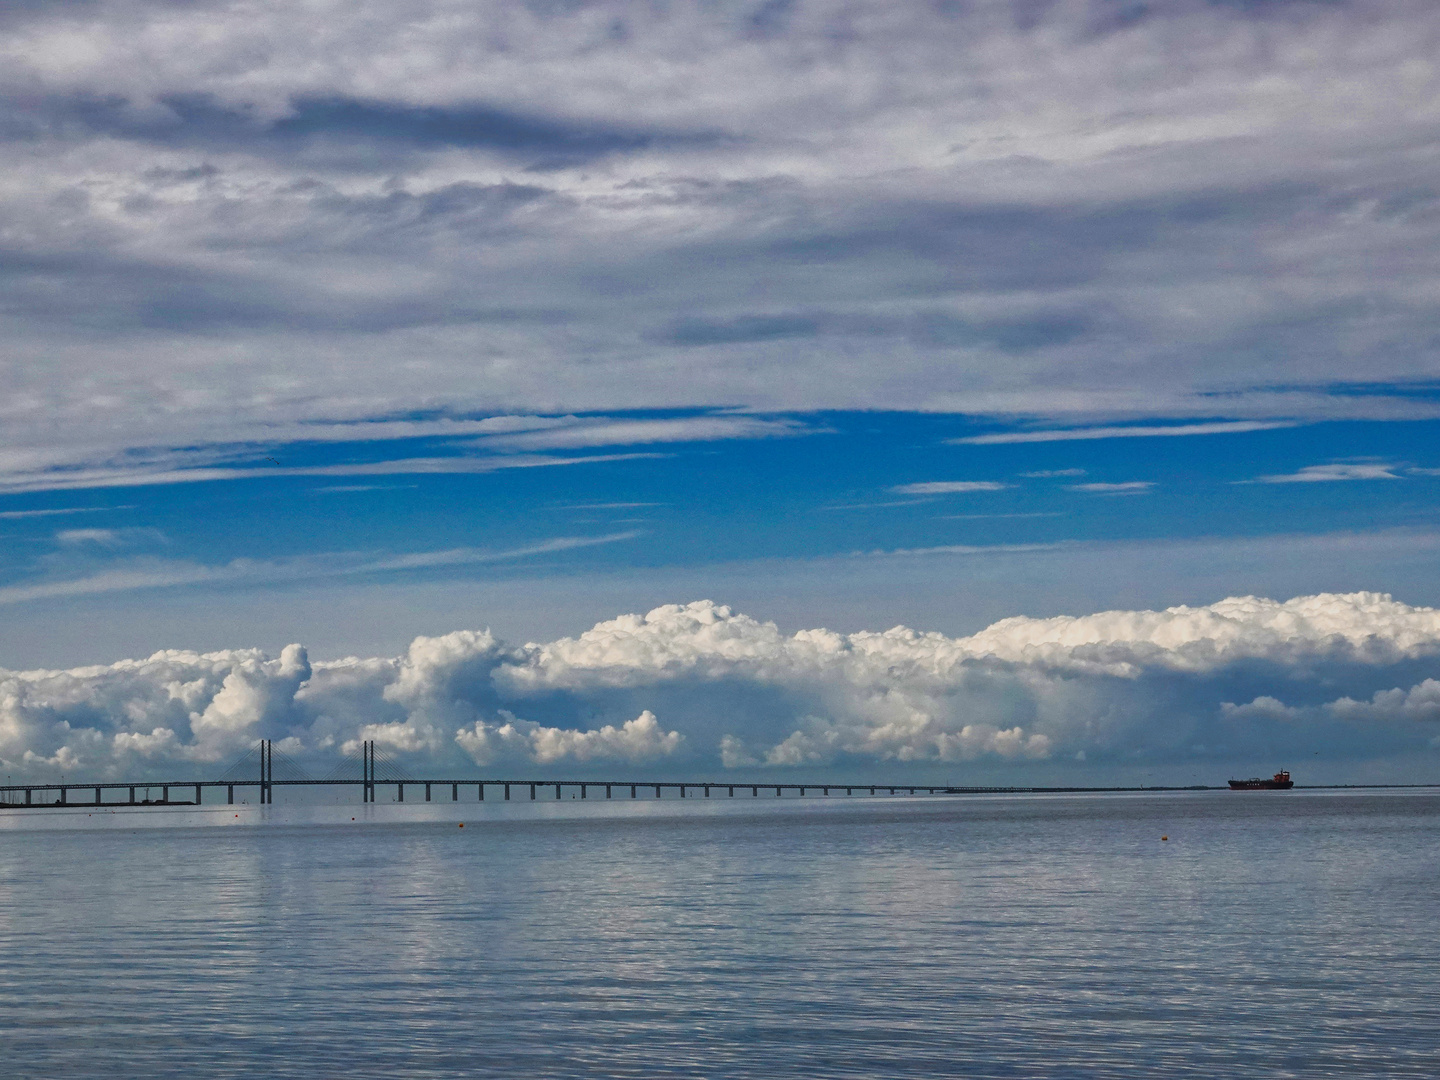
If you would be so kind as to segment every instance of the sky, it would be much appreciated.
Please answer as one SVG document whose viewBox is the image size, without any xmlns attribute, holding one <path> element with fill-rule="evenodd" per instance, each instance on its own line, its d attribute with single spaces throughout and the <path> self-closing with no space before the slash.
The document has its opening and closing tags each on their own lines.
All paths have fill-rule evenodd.
<svg viewBox="0 0 1440 1080">
<path fill-rule="evenodd" d="M 1440 8 L 1422 0 L 1072 0 L 342 3 L 55 0 L 0 8 L 0 771 L 13 778 L 210 775 L 264 736 L 319 769 L 366 737 L 417 770 L 461 774 L 900 778 L 953 783 L 1212 783 L 1289 765 L 1301 781 L 1440 781 L 1440 72 Z"/>
</svg>

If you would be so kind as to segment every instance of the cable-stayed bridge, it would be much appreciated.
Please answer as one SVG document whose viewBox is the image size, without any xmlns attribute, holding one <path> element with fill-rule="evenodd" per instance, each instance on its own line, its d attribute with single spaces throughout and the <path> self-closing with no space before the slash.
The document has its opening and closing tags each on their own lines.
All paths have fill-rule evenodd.
<svg viewBox="0 0 1440 1080">
<path fill-rule="evenodd" d="M 416 777 L 376 748 L 375 741 L 364 742 L 359 753 L 348 755 L 327 776 L 317 777 L 263 739 L 217 778 L 196 780 L 82 782 L 70 781 L 0 785 L 0 810 L 47 807 L 91 808 L 216 805 L 223 790 L 225 805 L 239 801 L 273 804 L 275 788 L 359 788 L 363 803 L 371 803 L 393 791 L 394 802 L 429 801 L 446 798 L 456 803 L 473 789 L 477 802 L 488 798 L 558 801 L 568 795 L 582 799 L 690 797 L 781 797 L 883 795 L 1043 794 L 1228 790 L 1218 785 L 1100 787 L 1070 786 L 967 786 L 902 783 L 774 783 L 692 780 L 609 780 L 432 778 Z M 1437 784 L 1342 784 L 1338 785 L 1296 785 L 1311 788 L 1431 788 Z"/>
<path fill-rule="evenodd" d="M 795 797 L 839 795 L 956 794 L 1149 790 L 1184 790 L 1165 788 L 1085 788 L 967 787 L 905 783 L 737 783 L 730 780 L 608 780 L 431 778 L 415 777 L 377 748 L 373 740 L 364 742 L 359 753 L 346 756 L 329 775 L 317 777 L 263 739 L 216 779 L 85 783 L 72 781 L 0 785 L 0 809 L 61 806 L 78 808 L 207 805 L 236 802 L 238 791 L 241 802 L 273 803 L 275 788 L 359 787 L 363 803 L 375 802 L 380 794 L 393 795 L 396 802 L 444 799 L 456 802 L 473 790 L 476 798 L 526 799 L 598 798 L 727 797 Z"/>
</svg>

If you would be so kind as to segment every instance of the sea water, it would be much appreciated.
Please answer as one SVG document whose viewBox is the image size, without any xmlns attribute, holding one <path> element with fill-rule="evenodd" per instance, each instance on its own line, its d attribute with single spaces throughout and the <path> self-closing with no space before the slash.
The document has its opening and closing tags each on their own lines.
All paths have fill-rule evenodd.
<svg viewBox="0 0 1440 1080">
<path fill-rule="evenodd" d="M 952 1077 L 1434 1077 L 1440 1074 L 1440 798 L 1433 794 L 1287 792 L 1055 796 L 571 802 L 0 812 L 0 1073 L 9 1077 Z"/>
</svg>

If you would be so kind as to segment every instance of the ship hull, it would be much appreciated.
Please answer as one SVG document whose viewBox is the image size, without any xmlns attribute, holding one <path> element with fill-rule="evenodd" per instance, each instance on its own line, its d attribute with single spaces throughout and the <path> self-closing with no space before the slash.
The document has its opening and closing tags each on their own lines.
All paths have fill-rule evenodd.
<svg viewBox="0 0 1440 1080">
<path fill-rule="evenodd" d="M 1259 779 L 1260 780 L 1232 780 L 1228 782 L 1231 790 L 1289 790 L 1294 786 L 1293 781 L 1287 780 L 1283 781 Z"/>
</svg>

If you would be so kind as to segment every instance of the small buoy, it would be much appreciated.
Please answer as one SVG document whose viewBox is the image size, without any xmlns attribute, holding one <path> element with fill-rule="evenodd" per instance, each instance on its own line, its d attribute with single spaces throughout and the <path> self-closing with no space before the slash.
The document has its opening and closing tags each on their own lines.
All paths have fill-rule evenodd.
<svg viewBox="0 0 1440 1080">
<path fill-rule="evenodd" d="M 459 828 L 463 828 L 464 827 L 464 823 L 462 822 L 457 824 Z"/>
<path fill-rule="evenodd" d="M 1168 835 L 1162 835 L 1161 840 L 1164 841 L 1168 841 Z"/>
</svg>

